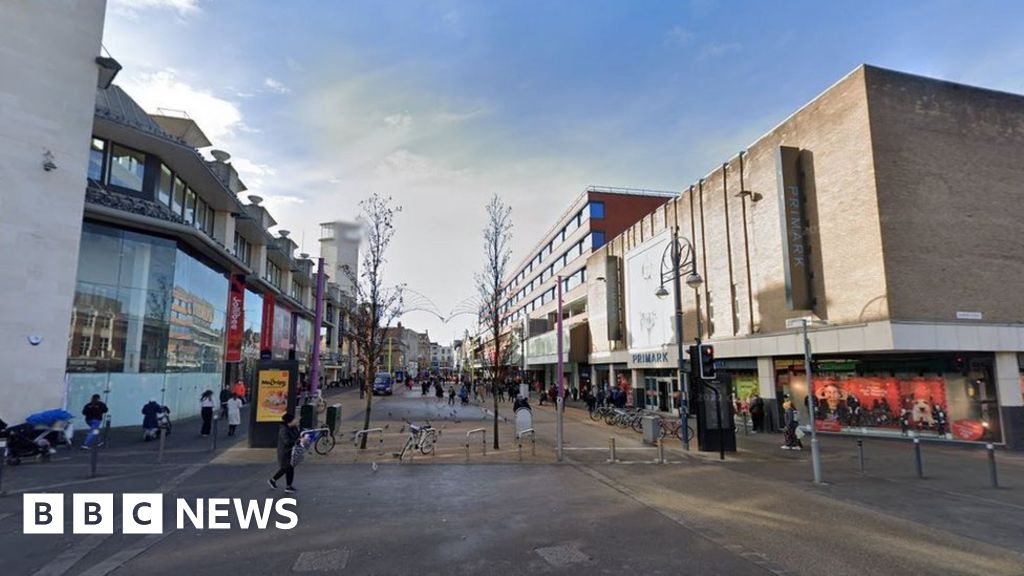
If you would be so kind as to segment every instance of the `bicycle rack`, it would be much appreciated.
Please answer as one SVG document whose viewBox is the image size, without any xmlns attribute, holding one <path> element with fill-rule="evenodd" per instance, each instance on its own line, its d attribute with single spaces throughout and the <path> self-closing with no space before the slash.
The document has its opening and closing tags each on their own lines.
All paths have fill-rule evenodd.
<svg viewBox="0 0 1024 576">
<path fill-rule="evenodd" d="M 536 456 L 535 447 L 535 433 L 534 429 L 530 428 L 522 431 L 516 434 L 518 447 L 518 457 L 519 461 L 522 461 L 522 436 L 529 434 L 531 442 L 531 455 Z"/>
<path fill-rule="evenodd" d="M 481 433 L 482 437 L 482 454 L 486 456 L 486 428 L 479 428 L 467 431 L 466 436 L 465 451 L 466 449 L 466 461 L 469 462 L 470 448 L 470 439 L 471 435 L 477 433 Z"/>
<path fill-rule="evenodd" d="M 373 428 L 371 429 L 360 430 L 356 432 L 355 439 L 356 444 L 358 445 L 360 436 L 371 433 L 379 433 L 379 447 L 378 454 L 382 456 L 384 452 L 383 447 L 384 441 L 382 428 Z"/>
</svg>

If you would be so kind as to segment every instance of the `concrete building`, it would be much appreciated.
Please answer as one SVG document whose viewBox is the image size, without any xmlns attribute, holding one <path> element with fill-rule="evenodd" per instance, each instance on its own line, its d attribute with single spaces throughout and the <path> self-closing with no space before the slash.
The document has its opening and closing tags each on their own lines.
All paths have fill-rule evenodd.
<svg viewBox="0 0 1024 576">
<path fill-rule="evenodd" d="M 0 418 L 12 424 L 32 412 L 63 406 L 65 364 L 84 199 L 82 188 L 88 163 L 88 145 L 93 119 L 93 103 L 98 81 L 109 80 L 109 70 L 98 65 L 105 12 L 105 0 L 90 2 L 0 2 L 0 17 L 4 30 L 0 37 L 0 70 L 4 70 L 0 91 L 0 242 L 0 279 L 6 295 L 0 302 L 0 362 L 12 369 L 12 376 L 0 381 Z"/>
<path fill-rule="evenodd" d="M 623 372 L 636 387 L 633 402 L 668 411 L 677 390 L 672 298 L 656 299 L 660 270 L 672 227 L 692 242 L 703 285 L 696 291 L 683 287 L 684 338 L 689 344 L 697 334 L 699 314 L 703 339 L 714 344 L 719 371 L 731 374 L 740 400 L 757 391 L 773 407 L 787 395 L 803 408 L 807 394 L 800 335 L 786 327 L 786 319 L 811 316 L 828 323 L 811 331 L 816 366 L 814 389 L 822 430 L 900 435 L 899 417 L 905 411 L 911 432 L 1024 447 L 1024 379 L 1020 361 L 1024 346 L 1024 294 L 1011 288 L 1024 282 L 1024 202 L 1022 198 L 1024 143 L 1024 97 L 862 65 L 734 157 L 617 236 L 588 260 L 588 275 L 608 280 L 589 284 L 592 363 L 610 373 Z"/>
<path fill-rule="evenodd" d="M 513 349 L 523 350 L 517 343 L 525 339 L 527 380 L 552 384 L 556 382 L 557 350 L 555 327 L 557 316 L 556 288 L 559 275 L 563 278 L 564 354 L 565 376 L 571 386 L 578 388 L 589 381 L 590 372 L 586 364 L 589 351 L 589 340 L 586 326 L 587 314 L 587 260 L 591 254 L 640 218 L 665 202 L 675 193 L 624 188 L 590 187 L 575 198 L 552 226 L 514 269 L 507 282 L 502 309 L 504 329 L 511 333 Z M 509 360 L 517 368 L 522 366 L 522 355 L 516 354 Z"/>
<path fill-rule="evenodd" d="M 213 151 L 214 161 L 205 160 L 197 149 L 211 144 L 198 125 L 186 116 L 149 115 L 116 85 L 92 93 L 95 109 L 85 186 L 79 192 L 85 200 L 70 321 L 71 337 L 66 341 L 67 401 L 74 413 L 96 392 L 110 405 L 113 426 L 137 425 L 140 406 L 152 398 L 169 407 L 177 419 L 198 413 L 200 393 L 242 379 L 252 388 L 259 358 L 297 359 L 303 372 L 309 373 L 313 337 L 314 263 L 305 256 L 295 257 L 296 246 L 285 229 L 272 236 L 267 229 L 277 224 L 255 194 L 246 205 L 236 196 L 246 189 L 223 151 Z"/>
<path fill-rule="evenodd" d="M 356 296 L 353 279 L 358 277 L 358 266 L 361 230 L 358 224 L 344 221 L 321 222 L 320 257 L 324 259 L 324 268 L 328 283 L 328 298 L 325 313 L 325 340 L 321 356 L 328 382 L 344 380 L 351 377 L 358 367 L 356 344 L 351 332 L 351 316 L 355 306 Z"/>
</svg>

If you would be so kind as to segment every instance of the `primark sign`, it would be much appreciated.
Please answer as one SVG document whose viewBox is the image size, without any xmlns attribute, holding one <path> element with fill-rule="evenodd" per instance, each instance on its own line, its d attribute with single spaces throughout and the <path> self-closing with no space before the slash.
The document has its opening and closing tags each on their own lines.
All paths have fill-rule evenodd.
<svg viewBox="0 0 1024 576">
<path fill-rule="evenodd" d="M 121 495 L 120 506 L 115 506 L 114 494 L 107 493 L 72 494 L 70 510 L 65 510 L 65 495 L 58 493 L 25 493 L 23 497 L 23 534 L 65 534 L 65 516 L 71 517 L 71 534 L 114 534 L 116 522 L 122 534 L 163 534 L 166 526 L 165 518 L 164 495 L 157 493 L 126 493 Z M 165 516 L 173 515 L 175 529 L 181 530 L 190 526 L 197 529 L 286 530 L 294 529 L 298 525 L 297 502 L 294 498 L 270 499 L 210 498 L 176 498 Z"/>
<path fill-rule="evenodd" d="M 653 368 L 675 368 L 677 361 L 675 351 L 667 349 L 659 350 L 631 352 L 629 358 L 628 367 L 632 369 Z"/>
</svg>

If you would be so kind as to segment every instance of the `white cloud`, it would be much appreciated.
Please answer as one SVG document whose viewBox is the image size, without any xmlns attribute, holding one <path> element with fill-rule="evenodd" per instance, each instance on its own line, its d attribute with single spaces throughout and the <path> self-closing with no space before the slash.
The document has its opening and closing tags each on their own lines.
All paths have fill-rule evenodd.
<svg viewBox="0 0 1024 576">
<path fill-rule="evenodd" d="M 665 45 L 675 45 L 679 46 L 688 44 L 694 39 L 694 33 L 678 25 L 676 25 L 666 33 L 665 40 Z"/>
<path fill-rule="evenodd" d="M 281 82 L 271 77 L 267 77 L 264 81 L 264 86 L 273 92 L 280 94 L 286 94 L 291 92 L 291 89 Z"/>
<path fill-rule="evenodd" d="M 238 132 L 247 130 L 240 109 L 235 103 L 218 97 L 206 90 L 194 87 L 179 78 L 173 69 L 165 69 L 155 72 L 138 74 L 126 77 L 120 84 L 130 96 L 149 112 L 156 112 L 157 108 L 184 110 L 215 143 L 219 139 L 230 137 Z"/>
<path fill-rule="evenodd" d="M 384 117 L 384 122 L 389 126 L 402 128 L 409 127 L 412 123 L 413 119 L 412 116 L 406 113 L 397 113 Z"/>
<path fill-rule="evenodd" d="M 200 0 L 110 0 L 109 7 L 112 12 L 133 18 L 138 16 L 138 12 L 150 9 L 167 10 L 172 10 L 182 17 L 195 13 L 200 11 Z"/>
<path fill-rule="evenodd" d="M 703 46 L 698 55 L 698 60 L 705 60 L 720 57 L 732 53 L 740 51 L 743 46 L 739 43 L 735 42 L 721 43 L 713 42 Z"/>
</svg>

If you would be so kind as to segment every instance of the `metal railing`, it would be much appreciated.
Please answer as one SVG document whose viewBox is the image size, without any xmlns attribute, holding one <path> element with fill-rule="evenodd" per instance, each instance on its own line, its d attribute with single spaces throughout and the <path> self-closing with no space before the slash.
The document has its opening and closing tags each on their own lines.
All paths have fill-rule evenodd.
<svg viewBox="0 0 1024 576">
<path fill-rule="evenodd" d="M 382 428 L 371 428 L 357 431 L 354 438 L 356 446 L 357 444 L 358 446 L 360 437 L 372 433 L 377 433 L 379 436 L 379 445 L 378 454 L 381 455 L 385 452 L 383 447 L 384 443 L 383 430 Z"/>
<path fill-rule="evenodd" d="M 536 456 L 536 449 L 535 432 L 533 428 L 530 428 L 516 433 L 518 449 L 518 457 L 519 461 L 522 461 L 522 449 L 523 441 L 522 443 L 523 436 L 528 435 L 530 436 L 531 446 L 531 455 Z"/>
<path fill-rule="evenodd" d="M 480 433 L 482 437 L 482 455 L 486 455 L 486 428 L 476 428 L 466 432 L 465 453 L 465 457 L 467 462 L 469 461 L 470 453 L 470 439 L 473 434 Z"/>
</svg>

